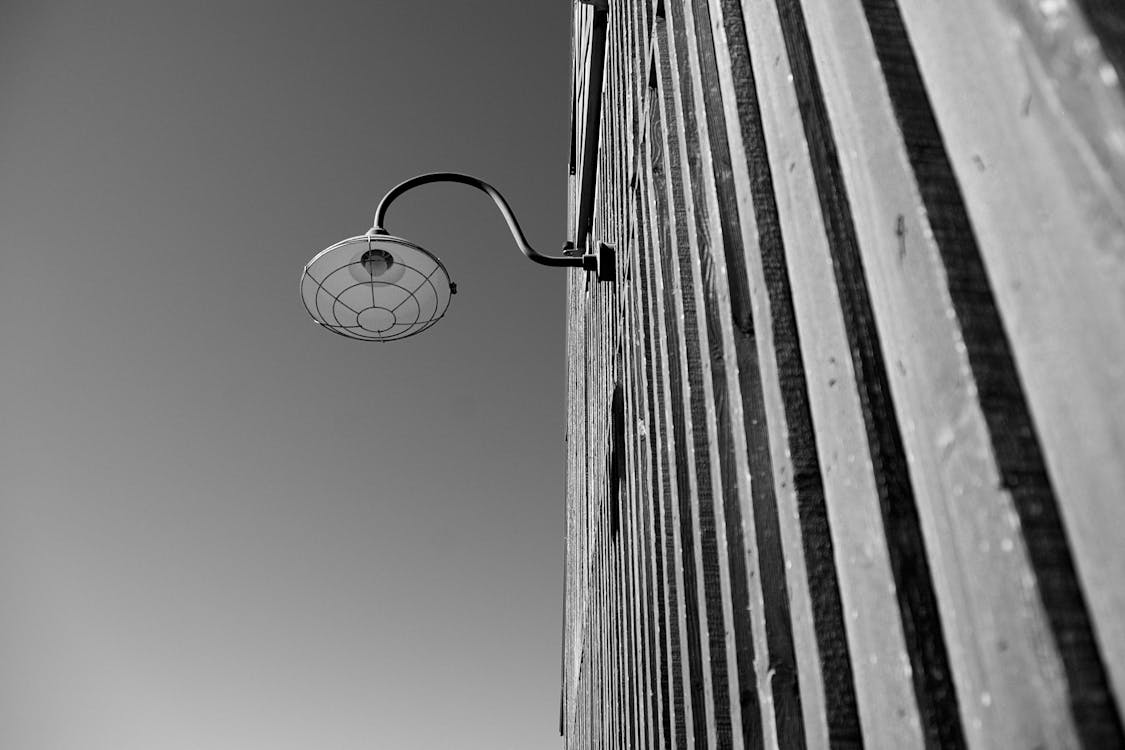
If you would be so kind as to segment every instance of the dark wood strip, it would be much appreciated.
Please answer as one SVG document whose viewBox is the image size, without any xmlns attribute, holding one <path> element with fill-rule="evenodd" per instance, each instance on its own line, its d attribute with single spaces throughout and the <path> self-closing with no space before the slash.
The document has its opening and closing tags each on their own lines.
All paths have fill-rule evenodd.
<svg viewBox="0 0 1125 750">
<path fill-rule="evenodd" d="M 700 75 L 703 90 L 718 89 L 718 75 L 715 69 L 713 41 L 708 47 L 710 65 L 697 73 L 687 65 L 689 25 L 696 34 L 702 22 L 710 39 L 709 12 L 704 5 L 702 19 L 693 25 L 679 4 L 671 4 L 672 24 L 678 55 L 685 57 L 677 63 L 684 114 L 684 130 L 695 212 L 695 232 L 714 315 L 729 315 L 734 322 L 734 347 L 741 393 L 731 398 L 741 398 L 751 481 L 751 500 L 762 595 L 772 698 L 778 742 L 787 747 L 804 747 L 805 739 L 797 667 L 793 642 L 785 564 L 781 540 L 761 382 L 761 376 L 735 195 L 730 182 L 729 151 L 725 146 L 725 128 L 720 101 L 706 110 L 708 131 L 712 137 L 711 170 L 707 170 L 702 160 L 692 75 Z M 716 179 L 720 210 L 718 220 L 723 236 L 713 238 L 703 186 L 706 179 Z M 728 528 L 742 526 L 740 503 L 728 502 Z M 715 272 L 720 266 L 726 269 L 727 290 L 718 290 L 724 275 Z M 729 543 L 731 555 L 741 557 L 744 549 Z M 723 291 L 728 292 L 729 309 L 722 304 Z M 709 322 L 712 328 L 720 326 L 716 318 Z M 734 427 L 728 422 L 721 434 Z M 725 453 L 733 453 L 733 445 L 729 444 Z"/>
<path fill-rule="evenodd" d="M 654 488 L 651 506 L 660 600 L 659 625 L 663 640 L 663 670 L 661 687 L 663 707 L 662 723 L 666 747 L 686 747 L 686 726 L 677 602 L 674 573 L 668 569 L 674 565 L 674 552 L 665 513 L 666 499 L 670 494 L 670 481 L 663 448 L 666 444 L 665 426 L 660 405 L 663 398 L 663 385 L 660 366 L 657 357 L 661 345 L 653 305 L 654 284 L 651 268 L 652 246 L 649 226 L 650 212 L 646 196 L 641 200 L 644 231 L 644 240 L 639 257 L 645 288 L 643 305 L 646 330 L 646 359 L 649 365 L 649 434 L 654 466 Z"/>
<path fill-rule="evenodd" d="M 624 422 L 630 428 L 625 430 L 626 464 L 624 478 L 627 504 L 624 514 L 624 526 L 628 539 L 629 577 L 631 605 L 633 609 L 634 673 L 638 722 L 638 746 L 645 748 L 653 747 L 655 740 L 649 689 L 649 652 L 645 570 L 646 552 L 641 540 L 639 500 L 644 494 L 644 472 L 640 456 L 640 437 L 635 427 L 638 423 L 640 392 L 636 347 L 635 294 L 632 285 L 632 275 L 624 268 L 625 273 L 621 282 L 625 287 L 622 293 L 624 302 L 623 369 Z M 632 232 L 621 260 L 631 268 L 635 242 Z"/>
<path fill-rule="evenodd" d="M 663 636 L 659 605 L 660 582 L 657 572 L 656 546 L 653 519 L 654 497 L 656 490 L 655 464 L 652 453 L 652 438 L 654 426 L 650 404 L 652 397 L 651 381 L 648 376 L 651 371 L 651 343 L 646 322 L 643 295 L 645 280 L 641 257 L 644 250 L 639 203 L 637 198 L 635 248 L 632 266 L 635 292 L 633 310 L 638 342 L 636 346 L 639 361 L 637 376 L 641 382 L 640 423 L 644 427 L 642 433 L 645 491 L 639 499 L 639 509 L 645 534 L 646 570 L 648 581 L 645 592 L 648 621 L 648 639 L 650 671 L 648 686 L 656 746 L 667 747 L 666 717 L 668 712 L 663 686 L 668 684 L 663 672 L 665 661 L 661 647 Z"/>
<path fill-rule="evenodd" d="M 667 131 L 675 132 L 675 124 L 664 125 L 660 118 L 664 108 L 653 107 L 649 126 L 651 198 L 657 219 L 658 245 L 654 249 L 654 262 L 661 285 L 666 338 L 677 475 L 679 532 L 682 550 L 680 563 L 684 574 L 684 596 L 687 615 L 689 664 L 692 676 L 693 734 L 697 747 L 706 747 L 709 739 L 708 723 L 712 715 L 721 740 L 729 742 L 730 730 L 729 709 L 717 714 L 715 705 L 707 706 L 706 683 L 710 681 L 712 691 L 721 692 L 724 705 L 726 701 L 725 655 L 721 661 L 723 643 L 704 664 L 702 642 L 709 620 L 703 617 L 715 618 L 716 630 L 721 629 L 721 612 L 717 606 L 701 611 L 699 599 L 699 578 L 704 572 L 697 569 L 694 547 L 697 537 L 691 520 L 700 503 L 710 503 L 711 491 L 707 447 L 701 430 L 694 431 L 691 441 L 688 437 L 690 415 L 685 413 L 683 394 L 690 386 L 690 374 L 685 372 L 684 353 L 698 348 L 698 342 L 692 333 L 695 323 L 693 305 L 680 316 L 675 307 L 684 304 L 675 276 L 681 244 L 675 233 L 675 221 L 683 222 L 683 209 L 669 202 L 669 192 L 678 180 L 678 155 L 668 144 Z M 662 24 L 658 29 L 657 54 L 660 92 L 670 80 L 667 57 L 663 55 L 664 29 Z M 717 570 L 713 569 L 712 591 L 718 592 Z M 696 453 L 697 446 L 702 448 L 702 456 Z M 667 98 L 662 92 L 658 98 L 663 101 Z"/>
<path fill-rule="evenodd" d="M 959 187 L 943 143 L 898 6 L 893 0 L 863 0 L 862 4 L 905 145 L 945 268 L 949 287 L 1001 477 L 1019 515 L 1030 562 L 1035 570 L 1038 587 L 1069 683 L 1071 710 L 1084 745 L 1090 748 L 1125 746 L 1125 735 L 1090 622 L 1090 618 L 1069 547 L 1057 501 L 1044 461 L 1017 369 Z"/>
<path fill-rule="evenodd" d="M 965 742 L 939 612 L 897 418 L 889 388 L 885 366 L 836 147 L 806 29 L 803 12 L 799 0 L 776 0 L 799 103 L 833 260 L 869 442 L 902 623 L 925 739 L 929 747 L 965 747 Z"/>
<path fill-rule="evenodd" d="M 657 207 L 669 220 L 665 229 L 668 243 L 662 258 L 667 292 L 674 301 L 683 330 L 682 362 L 686 399 L 696 474 L 695 505 L 691 508 L 702 581 L 707 643 L 711 666 L 715 738 L 718 747 L 732 746 L 733 732 L 727 640 L 729 629 L 737 627 L 732 605 L 730 622 L 724 611 L 724 598 L 729 599 L 729 593 L 724 592 L 724 576 L 729 576 L 726 549 L 719 550 L 715 499 L 737 497 L 736 487 L 724 485 L 712 472 L 712 461 L 719 466 L 721 449 L 715 439 L 717 431 L 708 402 L 714 403 L 713 380 L 704 378 L 704 361 L 710 368 L 723 366 L 710 361 L 712 352 L 705 325 L 701 326 L 699 315 L 707 316 L 706 304 L 697 273 L 698 260 L 692 258 L 690 235 L 692 228 L 690 204 L 685 195 L 686 177 L 683 164 L 684 134 L 692 128 L 677 111 L 671 54 L 659 54 L 668 42 L 664 28 L 660 28 L 656 47 L 658 94 L 650 111 L 649 136 L 660 141 L 667 160 L 664 179 L 654 174 L 657 186 Z M 730 666 L 737 670 L 738 662 L 732 653 Z M 753 639 L 748 628 L 741 637 Z M 738 679 L 754 682 L 752 674 Z M 760 711 L 755 695 L 753 711 Z"/>
<path fill-rule="evenodd" d="M 647 307 L 643 302 L 646 276 L 643 270 L 643 257 L 644 249 L 642 235 L 638 234 L 637 253 L 635 262 L 637 290 L 635 308 L 640 341 L 638 346 L 641 362 L 638 377 L 642 381 L 641 403 L 644 432 L 644 448 L 642 454 L 645 465 L 646 492 L 640 497 L 640 511 L 643 521 L 647 562 L 648 583 L 645 593 L 649 613 L 648 628 L 650 672 L 649 688 L 651 695 L 655 735 L 658 747 L 666 747 L 670 744 L 669 737 L 668 671 L 666 654 L 663 647 L 666 641 L 665 630 L 662 573 L 655 511 L 659 482 L 653 437 L 655 433 L 655 422 L 652 408 L 653 392 L 650 331 L 647 321 Z"/>
<path fill-rule="evenodd" d="M 769 298 L 770 323 L 785 416 L 785 431 L 793 475 L 822 679 L 824 686 L 829 740 L 832 747 L 862 747 L 862 740 L 832 540 L 808 396 L 808 389 L 789 279 L 785 245 L 781 233 L 774 188 L 747 36 L 739 0 L 718 0 L 736 91 L 736 100 L 727 104 L 737 109 L 748 172 L 766 291 Z M 703 90 L 714 164 L 719 164 L 731 155 L 726 139 L 710 15 L 706 0 L 694 0 L 697 46 L 705 80 L 711 84 Z M 725 196 L 724 204 L 735 211 L 733 176 L 717 167 L 715 177 L 718 191 Z"/>
<path fill-rule="evenodd" d="M 643 575 L 641 595 L 645 614 L 645 637 L 647 678 L 644 686 L 648 695 L 647 705 L 651 741 L 655 747 L 665 747 L 662 719 L 665 713 L 661 686 L 666 683 L 661 676 L 661 655 L 659 649 L 661 634 L 658 628 L 658 606 L 655 552 L 652 532 L 651 495 L 653 491 L 652 466 L 648 436 L 651 429 L 648 406 L 647 360 L 644 356 L 647 341 L 640 311 L 639 288 L 643 278 L 637 270 L 639 262 L 635 255 L 630 260 L 632 270 L 633 288 L 631 311 L 634 335 L 634 378 L 637 397 L 634 424 L 647 426 L 644 431 L 637 429 L 637 461 L 641 472 L 636 507 L 638 527 L 643 531 L 643 537 L 640 543 L 644 556 L 642 570 Z M 634 255 L 639 253 L 639 240 L 634 238 Z"/>
</svg>

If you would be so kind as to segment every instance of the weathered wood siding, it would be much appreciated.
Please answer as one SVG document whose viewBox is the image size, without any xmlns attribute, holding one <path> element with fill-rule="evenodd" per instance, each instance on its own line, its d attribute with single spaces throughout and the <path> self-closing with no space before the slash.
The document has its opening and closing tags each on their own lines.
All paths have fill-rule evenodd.
<svg viewBox="0 0 1125 750">
<path fill-rule="evenodd" d="M 1101 0 L 615 0 L 574 4 L 574 118 L 569 226 L 578 245 L 590 237 L 618 248 L 616 284 L 573 270 L 568 291 L 568 499 L 561 728 L 567 748 L 973 747 L 1008 748 L 1125 748 L 1125 97 L 1125 5 Z"/>
</svg>

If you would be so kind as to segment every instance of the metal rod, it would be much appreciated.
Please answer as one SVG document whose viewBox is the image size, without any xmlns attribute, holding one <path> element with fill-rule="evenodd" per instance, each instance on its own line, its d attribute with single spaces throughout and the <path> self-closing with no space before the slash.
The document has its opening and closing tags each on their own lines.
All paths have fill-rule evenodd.
<svg viewBox="0 0 1125 750">
<path fill-rule="evenodd" d="M 480 179 L 464 174 L 448 172 L 439 172 L 420 175 L 403 182 L 391 189 L 380 202 L 376 210 L 372 232 L 376 234 L 386 234 L 383 224 L 387 209 L 392 202 L 406 192 L 416 187 L 437 182 L 450 182 L 468 185 L 488 194 L 494 201 L 504 218 L 518 247 L 528 259 L 543 265 L 557 267 L 589 267 L 589 262 L 581 256 L 555 256 L 541 254 L 530 246 L 511 209 L 504 197 L 493 187 Z"/>
</svg>

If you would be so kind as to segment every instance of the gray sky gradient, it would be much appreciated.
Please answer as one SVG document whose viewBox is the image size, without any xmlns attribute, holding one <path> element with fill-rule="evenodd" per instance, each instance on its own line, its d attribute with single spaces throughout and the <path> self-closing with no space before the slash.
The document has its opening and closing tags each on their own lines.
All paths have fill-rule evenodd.
<svg viewBox="0 0 1125 750">
<path fill-rule="evenodd" d="M 302 310 L 297 281 L 303 262 L 328 245 L 366 230 L 383 191 L 418 172 L 450 169 L 478 174 L 506 192 L 532 242 L 551 253 L 564 241 L 568 113 L 568 3 L 559 2 L 58 2 L 5 0 L 0 9 L 0 653 L 0 747 L 24 750 L 353 750 L 376 748 L 557 748 L 564 515 L 564 273 L 524 261 L 487 198 L 459 185 L 425 187 L 395 203 L 386 226 L 436 252 L 460 286 L 447 318 L 421 337 L 394 344 L 360 344 L 318 330 Z"/>
</svg>

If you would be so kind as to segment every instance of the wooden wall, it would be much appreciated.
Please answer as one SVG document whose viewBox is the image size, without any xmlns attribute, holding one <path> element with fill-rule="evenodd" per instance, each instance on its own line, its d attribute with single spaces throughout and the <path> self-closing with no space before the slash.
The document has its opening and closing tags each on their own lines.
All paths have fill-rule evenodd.
<svg viewBox="0 0 1125 750">
<path fill-rule="evenodd" d="M 579 245 L 588 237 L 617 246 L 616 284 L 572 270 L 568 290 L 568 510 L 561 727 L 567 748 L 971 747 L 1008 748 L 1125 748 L 1125 97 L 1125 5 L 1105 0 L 616 0 L 574 4 L 574 128 L 569 225 Z"/>
</svg>

